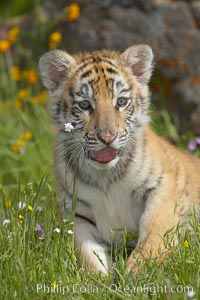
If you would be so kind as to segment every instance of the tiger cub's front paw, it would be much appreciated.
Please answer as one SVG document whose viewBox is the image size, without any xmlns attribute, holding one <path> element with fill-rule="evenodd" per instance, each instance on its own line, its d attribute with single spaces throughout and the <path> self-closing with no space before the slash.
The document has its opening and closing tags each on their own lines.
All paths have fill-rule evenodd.
<svg viewBox="0 0 200 300">
<path fill-rule="evenodd" d="M 136 258 L 130 257 L 129 257 L 125 271 L 125 273 L 126 275 L 130 273 L 132 273 L 134 276 L 139 272 L 141 264 L 141 261 L 137 260 Z"/>
</svg>

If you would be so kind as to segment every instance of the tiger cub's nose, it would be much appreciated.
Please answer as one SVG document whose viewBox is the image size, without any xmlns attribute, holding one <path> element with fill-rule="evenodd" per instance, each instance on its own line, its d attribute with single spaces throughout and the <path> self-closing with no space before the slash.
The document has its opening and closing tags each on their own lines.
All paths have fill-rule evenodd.
<svg viewBox="0 0 200 300">
<path fill-rule="evenodd" d="M 97 133 L 97 136 L 103 143 L 108 144 L 112 143 L 116 138 L 117 136 L 117 134 L 112 132 L 112 131 L 109 130 L 108 132 L 104 133 Z"/>
</svg>

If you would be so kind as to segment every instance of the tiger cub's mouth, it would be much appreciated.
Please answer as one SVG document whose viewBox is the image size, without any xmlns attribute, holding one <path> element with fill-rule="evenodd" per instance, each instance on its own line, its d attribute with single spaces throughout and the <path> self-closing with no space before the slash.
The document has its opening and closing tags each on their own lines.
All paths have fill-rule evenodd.
<svg viewBox="0 0 200 300">
<path fill-rule="evenodd" d="M 93 151 L 90 153 L 90 157 L 91 159 L 100 163 L 107 163 L 111 161 L 115 158 L 117 154 L 117 150 L 111 147 L 107 147 L 103 149 L 98 151 Z"/>
</svg>

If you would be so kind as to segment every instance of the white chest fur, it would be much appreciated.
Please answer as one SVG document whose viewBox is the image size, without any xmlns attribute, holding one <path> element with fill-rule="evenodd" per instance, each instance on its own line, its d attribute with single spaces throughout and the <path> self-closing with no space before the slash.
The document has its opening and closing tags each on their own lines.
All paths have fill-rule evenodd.
<svg viewBox="0 0 200 300">
<path fill-rule="evenodd" d="M 144 202 L 139 194 L 133 194 L 133 187 L 130 181 L 130 175 L 115 183 L 111 184 L 107 191 L 100 190 L 99 188 L 88 186 L 76 179 L 76 212 L 94 221 L 97 227 L 99 234 L 99 238 L 111 243 L 114 234 L 115 242 L 120 243 L 124 230 L 128 231 L 138 231 L 140 218 L 144 208 Z M 68 189 L 69 194 L 72 195 L 73 191 L 73 174 L 69 171 L 67 175 Z M 70 197 L 67 196 L 67 204 L 69 211 L 72 205 Z"/>
</svg>

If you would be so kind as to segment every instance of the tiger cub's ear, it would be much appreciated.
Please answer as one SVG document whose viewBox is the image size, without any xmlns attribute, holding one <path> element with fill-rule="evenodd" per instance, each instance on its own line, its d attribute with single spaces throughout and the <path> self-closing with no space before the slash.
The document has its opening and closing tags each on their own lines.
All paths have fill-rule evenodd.
<svg viewBox="0 0 200 300">
<path fill-rule="evenodd" d="M 125 50 L 121 55 L 125 60 L 128 66 L 130 67 L 133 74 L 138 80 L 141 84 L 147 84 L 151 76 L 153 66 L 152 65 L 153 57 L 153 53 L 151 49 L 148 45 L 144 45 L 142 44 L 140 45 L 132 46 Z"/>
<path fill-rule="evenodd" d="M 71 71 L 73 67 L 76 64 L 74 58 L 65 52 L 60 50 L 53 50 L 51 51 L 46 53 L 40 58 L 39 63 L 39 68 L 42 80 L 44 85 L 49 91 L 50 92 L 54 92 L 60 90 L 62 90 L 62 88 L 69 77 Z"/>
</svg>

